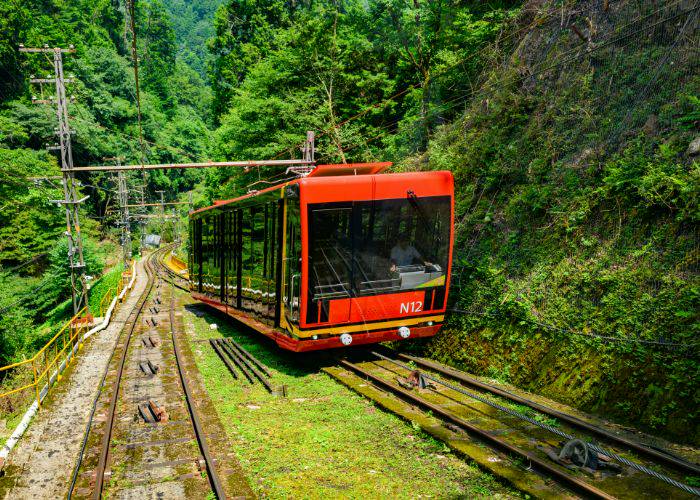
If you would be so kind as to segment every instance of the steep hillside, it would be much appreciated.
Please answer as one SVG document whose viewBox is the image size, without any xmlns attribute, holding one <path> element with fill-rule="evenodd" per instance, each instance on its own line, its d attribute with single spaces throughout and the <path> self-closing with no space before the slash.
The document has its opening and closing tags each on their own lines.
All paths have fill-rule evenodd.
<svg viewBox="0 0 700 500">
<path fill-rule="evenodd" d="M 458 192 L 455 284 L 452 289 L 455 310 L 449 327 L 422 348 L 437 359 L 538 391 L 571 404 L 695 443 L 700 440 L 699 405 L 700 282 L 698 275 L 700 167 L 699 158 L 700 93 L 698 4 L 694 2 L 576 2 L 528 2 L 512 30 L 528 27 L 493 54 L 493 68 L 483 75 L 479 89 L 468 97 L 465 115 L 438 130 L 426 152 L 402 163 L 403 168 L 454 170 Z"/>
<path fill-rule="evenodd" d="M 178 57 L 185 63 L 199 74 L 202 79 L 207 79 L 207 68 L 211 55 L 207 48 L 207 42 L 214 34 L 214 18 L 217 8 L 222 4 L 224 0 L 172 0 L 167 2 L 165 6 L 169 13 L 173 26 L 178 46 Z"/>
<path fill-rule="evenodd" d="M 11 1 L 0 3 L 0 156 L 0 200 L 0 365 L 20 359 L 40 346 L 53 331 L 39 327 L 46 320 L 62 321 L 71 312 L 60 305 L 70 294 L 65 245 L 65 216 L 61 209 L 47 200 L 62 198 L 62 188 L 54 181 L 37 181 L 33 177 L 60 174 L 56 155 L 44 149 L 55 142 L 56 115 L 53 106 L 32 104 L 32 96 L 47 100 L 55 94 L 51 85 L 29 85 L 32 75 L 53 77 L 52 59 L 43 54 L 21 54 L 18 46 L 75 46 L 75 53 L 64 55 L 64 73 L 72 78 L 66 92 L 74 99 L 69 105 L 73 158 L 75 166 L 101 164 L 105 158 L 121 157 L 124 162 L 182 161 L 205 158 L 209 149 L 207 120 L 210 101 L 208 89 L 200 75 L 178 57 L 175 33 L 161 1 L 137 2 L 136 19 L 137 47 L 140 58 L 141 122 L 139 126 L 135 81 L 130 50 L 132 34 L 120 8 L 109 0 L 65 2 L 50 0 Z M 89 196 L 81 216 L 88 275 L 99 277 L 107 266 L 115 263 L 117 232 L 113 176 L 102 173 L 80 176 L 83 195 Z M 193 186 L 200 174 L 192 172 L 170 175 L 158 173 L 151 176 L 144 197 L 154 197 L 156 189 L 167 189 L 169 197 Z M 138 198 L 132 190 L 132 202 Z M 143 143 L 138 130 L 143 129 Z M 135 238 L 139 228 L 134 224 Z"/>
</svg>

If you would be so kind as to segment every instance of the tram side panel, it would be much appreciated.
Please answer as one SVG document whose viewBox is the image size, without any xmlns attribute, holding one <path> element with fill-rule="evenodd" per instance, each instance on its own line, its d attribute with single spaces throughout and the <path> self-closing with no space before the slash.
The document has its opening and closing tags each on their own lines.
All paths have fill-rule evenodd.
<svg viewBox="0 0 700 500">
<path fill-rule="evenodd" d="M 204 296 L 208 301 L 241 311 L 260 322 L 270 326 L 279 326 L 284 309 L 281 298 L 285 274 L 283 262 L 286 253 L 283 244 L 287 228 L 284 219 L 286 213 L 284 201 L 281 197 L 281 191 L 247 199 L 243 202 L 212 209 L 197 215 L 190 220 L 190 253 L 188 259 L 191 270 L 190 288 L 193 293 Z M 287 267 L 293 271 L 290 276 L 294 286 L 298 288 L 298 269 L 293 265 Z M 292 253 L 299 259 L 300 251 L 297 245 L 292 245 Z M 300 232 L 298 227 L 291 230 L 294 240 Z M 298 216 L 292 218 L 292 224 L 299 222 Z"/>
</svg>

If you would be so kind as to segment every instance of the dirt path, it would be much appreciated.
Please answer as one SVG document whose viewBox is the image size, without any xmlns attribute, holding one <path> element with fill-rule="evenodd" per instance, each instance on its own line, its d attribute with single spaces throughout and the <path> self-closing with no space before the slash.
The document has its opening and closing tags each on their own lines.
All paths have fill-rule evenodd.
<svg viewBox="0 0 700 500">
<path fill-rule="evenodd" d="M 148 282 L 141 261 L 137 265 L 137 275 L 133 289 L 116 313 L 109 326 L 89 339 L 67 377 L 63 379 L 50 395 L 14 451 L 10 455 L 5 470 L 7 475 L 0 480 L 0 494 L 4 499 L 25 498 L 63 498 L 66 494 L 69 481 L 80 450 L 83 435 L 97 390 L 109 358 L 122 326 Z"/>
</svg>

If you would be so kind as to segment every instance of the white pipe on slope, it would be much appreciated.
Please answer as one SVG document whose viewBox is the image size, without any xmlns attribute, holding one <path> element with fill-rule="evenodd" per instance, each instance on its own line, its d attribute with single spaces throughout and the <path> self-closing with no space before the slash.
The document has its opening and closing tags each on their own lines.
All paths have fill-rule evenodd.
<svg viewBox="0 0 700 500">
<path fill-rule="evenodd" d="M 8 456 L 28 427 L 39 407 L 39 403 L 35 400 L 26 411 L 22 419 L 6 442 L 2 449 L 0 449 L 0 468 L 1 470 Z M 129 284 L 124 288 L 119 296 L 114 298 L 111 303 L 102 322 L 84 334 L 81 339 L 81 343 L 83 342 L 93 334 L 106 328 L 110 321 L 117 300 L 122 300 L 128 290 L 132 290 L 136 276 L 136 267 L 134 261 L 132 269 L 132 278 Z M 78 343 L 73 348 L 57 369 L 51 375 L 48 382 L 42 388 L 39 393 L 39 400 L 43 401 L 48 392 L 49 384 L 53 382 L 59 373 L 62 373 L 66 365 L 79 349 L 80 343 Z"/>
</svg>

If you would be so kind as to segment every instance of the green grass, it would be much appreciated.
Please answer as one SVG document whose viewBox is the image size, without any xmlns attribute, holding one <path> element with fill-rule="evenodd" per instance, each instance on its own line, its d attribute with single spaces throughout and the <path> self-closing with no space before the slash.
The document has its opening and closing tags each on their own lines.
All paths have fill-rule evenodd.
<svg viewBox="0 0 700 500">
<path fill-rule="evenodd" d="M 261 496 L 276 498 L 347 498 L 494 497 L 513 496 L 510 491 L 472 464 L 453 455 L 443 443 L 430 438 L 398 418 L 381 410 L 319 371 L 324 356 L 284 354 L 277 347 L 254 334 L 238 329 L 232 321 L 218 315 L 199 318 L 187 311 L 185 320 L 194 326 L 194 336 L 198 339 L 230 335 L 272 370 L 274 383 L 288 385 L 288 398 L 277 398 L 269 395 L 259 383 L 253 386 L 233 378 L 208 343 L 193 342 L 191 346 L 204 382 L 241 464 L 255 492 Z M 219 324 L 219 331 L 209 329 L 210 322 Z"/>
<path fill-rule="evenodd" d="M 93 315 L 98 315 L 100 303 L 106 293 L 111 289 L 116 289 L 122 273 L 124 269 L 123 264 L 119 263 L 99 278 L 90 288 L 89 297 L 90 309 Z"/>
</svg>

